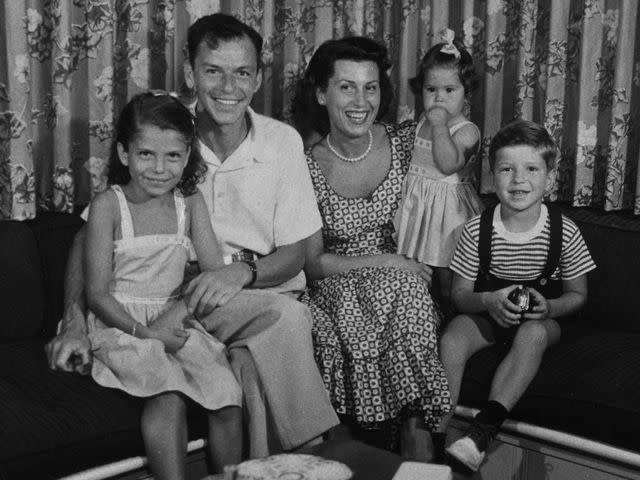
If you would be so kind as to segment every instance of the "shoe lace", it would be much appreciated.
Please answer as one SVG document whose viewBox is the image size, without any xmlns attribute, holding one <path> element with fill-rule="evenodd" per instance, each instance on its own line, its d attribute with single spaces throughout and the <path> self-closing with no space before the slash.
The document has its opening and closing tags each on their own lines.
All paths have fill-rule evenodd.
<svg viewBox="0 0 640 480">
<path fill-rule="evenodd" d="M 474 421 L 470 427 L 467 435 L 476 445 L 481 453 L 486 450 L 497 434 L 498 428 L 492 425 L 486 424 L 476 421 Z"/>
</svg>

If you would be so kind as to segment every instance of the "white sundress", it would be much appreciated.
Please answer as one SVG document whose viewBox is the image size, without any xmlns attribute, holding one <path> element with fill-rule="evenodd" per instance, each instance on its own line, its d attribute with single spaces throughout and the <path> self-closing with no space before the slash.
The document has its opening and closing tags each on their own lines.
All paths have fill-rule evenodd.
<svg viewBox="0 0 640 480">
<path fill-rule="evenodd" d="M 228 361 L 225 346 L 206 332 L 192 328 L 188 329 L 189 336 L 183 347 L 173 354 L 166 353 L 162 342 L 155 339 L 139 339 L 119 329 L 107 326 L 91 312 L 88 317 L 89 338 L 94 355 L 91 375 L 97 383 L 106 387 L 117 388 L 137 397 L 146 397 L 166 392 L 180 392 L 209 410 L 241 405 L 241 390 Z M 176 191 L 174 198 L 178 222 L 177 233 L 135 236 L 131 215 L 122 189 L 117 185 L 111 187 L 117 197 L 120 208 L 122 239 L 114 241 L 113 266 L 114 270 L 110 291 L 132 317 L 142 324 L 149 325 L 177 300 L 191 243 L 185 232 L 185 199 Z"/>
<path fill-rule="evenodd" d="M 474 179 L 474 171 L 477 166 L 474 155 L 461 170 L 448 176 L 442 173 L 435 164 L 432 151 L 432 142 L 417 136 L 426 118 L 422 117 L 416 128 L 416 135 L 411 163 L 403 186 L 401 203 L 394 221 L 396 234 L 397 252 L 431 266 L 448 268 L 457 242 L 465 222 L 482 212 L 482 203 L 477 194 Z M 473 123 L 465 120 L 450 127 L 450 136 L 464 126 Z"/>
</svg>

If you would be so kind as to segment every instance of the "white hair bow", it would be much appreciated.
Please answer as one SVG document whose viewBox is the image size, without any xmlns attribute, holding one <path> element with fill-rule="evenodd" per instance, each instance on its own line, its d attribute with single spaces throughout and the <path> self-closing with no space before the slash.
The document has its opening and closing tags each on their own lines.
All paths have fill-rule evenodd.
<svg viewBox="0 0 640 480">
<path fill-rule="evenodd" d="M 446 28 L 441 31 L 441 37 L 445 44 L 440 50 L 440 52 L 451 55 L 458 59 L 461 57 L 461 54 L 454 44 L 455 32 L 448 28 Z"/>
</svg>

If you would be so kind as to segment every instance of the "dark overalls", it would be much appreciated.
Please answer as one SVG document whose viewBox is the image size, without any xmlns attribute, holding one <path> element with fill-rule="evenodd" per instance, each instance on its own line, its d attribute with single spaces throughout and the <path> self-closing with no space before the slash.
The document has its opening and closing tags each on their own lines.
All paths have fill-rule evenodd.
<svg viewBox="0 0 640 480">
<path fill-rule="evenodd" d="M 479 266 L 478 275 L 474 285 L 474 292 L 495 291 L 516 284 L 534 288 L 548 300 L 560 297 L 563 293 L 561 280 L 552 280 L 551 276 L 558 266 L 562 249 L 562 215 L 558 209 L 547 206 L 550 218 L 550 244 L 545 267 L 538 278 L 532 280 L 513 282 L 515 281 L 498 278 L 490 273 L 491 247 L 491 241 L 493 229 L 493 217 L 494 209 L 485 209 L 481 216 L 480 225 L 478 250 L 479 256 Z M 517 331 L 517 325 L 510 327 L 502 327 L 486 312 L 481 315 L 488 319 L 493 327 L 493 332 L 497 346 L 504 348 L 510 348 Z M 494 208 L 500 208 L 499 204 Z"/>
</svg>

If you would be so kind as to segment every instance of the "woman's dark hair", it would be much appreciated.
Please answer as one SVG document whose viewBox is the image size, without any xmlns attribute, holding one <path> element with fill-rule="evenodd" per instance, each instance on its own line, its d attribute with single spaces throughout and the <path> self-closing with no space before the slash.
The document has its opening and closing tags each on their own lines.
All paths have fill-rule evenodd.
<svg viewBox="0 0 640 480">
<path fill-rule="evenodd" d="M 496 155 L 499 150 L 506 147 L 519 146 L 527 146 L 531 147 L 537 151 L 545 162 L 548 170 L 550 171 L 554 168 L 557 155 L 557 147 L 552 137 L 543 125 L 530 121 L 518 119 L 502 127 L 493 138 L 489 146 L 488 153 L 490 168 L 493 172 L 496 161 Z"/>
<path fill-rule="evenodd" d="M 419 65 L 417 75 L 409 80 L 409 86 L 414 95 L 421 97 L 424 83 L 424 79 L 427 71 L 433 68 L 446 68 L 457 69 L 459 75 L 460 81 L 464 88 L 467 97 L 478 87 L 479 80 L 474 67 L 473 59 L 460 40 L 454 39 L 453 44 L 460 53 L 460 58 L 456 58 L 453 54 L 446 53 L 441 51 L 447 43 L 439 43 L 432 47 L 424 56 Z"/>
<path fill-rule="evenodd" d="M 292 108 L 294 125 L 304 139 L 308 138 L 314 131 L 325 137 L 330 131 L 329 117 L 326 107 L 318 103 L 316 93 L 318 89 L 322 91 L 326 90 L 330 79 L 334 74 L 336 60 L 369 61 L 376 63 L 379 72 L 380 92 L 381 101 L 376 120 L 383 118 L 387 113 L 390 105 L 393 100 L 393 91 L 387 71 L 391 67 L 386 47 L 375 40 L 359 36 L 355 36 L 334 40 L 328 40 L 321 44 L 313 55 L 305 71 L 304 75 L 298 82 Z"/>
<path fill-rule="evenodd" d="M 254 29 L 231 15 L 220 13 L 203 16 L 188 28 L 187 43 L 188 58 L 192 68 L 194 67 L 194 63 L 198 47 L 203 41 L 213 50 L 217 49 L 220 41 L 227 41 L 239 39 L 245 37 L 249 39 L 255 48 L 258 71 L 262 69 L 262 52 L 263 40 L 260 34 Z"/>
<path fill-rule="evenodd" d="M 108 183 L 124 185 L 128 183 L 131 179 L 129 168 L 122 164 L 118 155 L 117 144 L 121 144 L 125 151 L 128 151 L 130 143 L 145 125 L 154 126 L 163 130 L 174 130 L 183 135 L 185 142 L 190 148 L 190 153 L 181 178 L 176 187 L 183 195 L 188 196 L 195 193 L 198 183 L 202 181 L 207 168 L 199 152 L 195 125 L 193 116 L 189 110 L 177 99 L 164 92 L 159 93 L 147 92 L 133 97 L 121 112 L 116 126 L 115 135 L 111 150 L 109 162 Z"/>
</svg>

